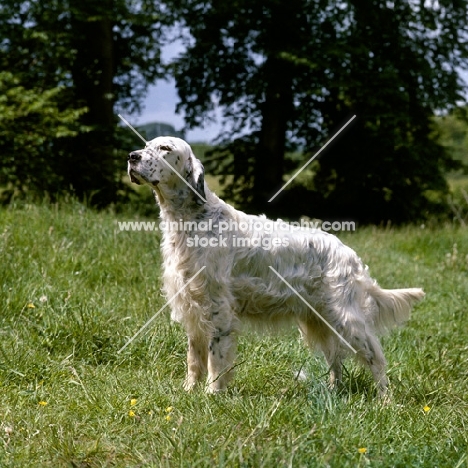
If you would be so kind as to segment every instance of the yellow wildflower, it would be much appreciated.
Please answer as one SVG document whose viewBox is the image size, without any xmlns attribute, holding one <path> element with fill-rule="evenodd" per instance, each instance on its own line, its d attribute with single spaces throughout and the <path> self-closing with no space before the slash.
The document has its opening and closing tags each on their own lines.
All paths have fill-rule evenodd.
<svg viewBox="0 0 468 468">
<path fill-rule="evenodd" d="M 46 406 L 48 403 L 46 401 L 40 400 L 38 404 L 42 406 Z"/>
<path fill-rule="evenodd" d="M 172 420 L 172 416 L 169 414 L 168 413 L 165 417 L 165 420 L 168 422 Z"/>
<path fill-rule="evenodd" d="M 358 447 L 358 452 L 362 454 L 365 454 L 367 452 L 367 448 L 363 447 L 359 448 Z"/>
<path fill-rule="evenodd" d="M 35 307 L 35 305 L 31 302 L 27 304 L 27 308 L 34 309 Z"/>
<path fill-rule="evenodd" d="M 129 417 L 130 416 L 131 417 L 135 417 L 135 412 L 131 410 L 128 412 Z"/>
<path fill-rule="evenodd" d="M 130 404 L 131 406 L 135 406 L 137 403 L 137 399 L 134 398 L 130 400 Z"/>
<path fill-rule="evenodd" d="M 165 409 L 166 413 L 171 413 L 173 411 L 173 407 L 171 406 L 170 406 Z"/>
<path fill-rule="evenodd" d="M 427 404 L 423 409 L 425 413 L 428 413 L 431 409 Z"/>
</svg>

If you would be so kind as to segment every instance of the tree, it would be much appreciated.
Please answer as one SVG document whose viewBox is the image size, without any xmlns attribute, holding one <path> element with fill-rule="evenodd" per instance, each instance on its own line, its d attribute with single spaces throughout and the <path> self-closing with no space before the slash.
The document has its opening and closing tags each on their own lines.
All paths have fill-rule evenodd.
<svg viewBox="0 0 468 468">
<path fill-rule="evenodd" d="M 56 139 L 50 132 L 47 144 L 30 151 L 28 146 L 14 153 L 18 163 L 13 167 L 26 166 L 31 158 L 41 162 L 38 172 L 30 176 L 29 190 L 44 188 L 42 170 L 55 173 L 55 187 L 47 186 L 47 191 L 69 190 L 70 185 L 78 196 L 92 197 L 95 203 L 103 205 L 114 201 L 119 187 L 119 177 L 115 157 L 117 126 L 114 107 L 132 112 L 139 109 L 139 102 L 148 84 L 161 75 L 160 43 L 168 15 L 159 3 L 148 0 L 133 2 L 125 0 L 106 0 L 98 2 L 87 0 L 67 0 L 61 3 L 54 0 L 5 0 L 0 7 L 0 69 L 11 70 L 17 82 L 31 95 L 48 94 L 49 104 L 57 110 L 57 117 L 68 110 L 75 110 L 76 121 L 72 130 Z M 9 174 L 9 181 L 19 189 L 24 189 L 25 180 L 11 167 L 4 165 L 1 172 Z M 3 148 L 12 153 L 23 136 L 18 134 L 15 138 L 3 142 Z M 42 119 L 27 121 L 29 114 L 24 117 L 32 133 L 41 133 Z M 60 92 L 46 94 L 60 88 Z M 42 114 L 39 105 L 36 113 Z"/>
<path fill-rule="evenodd" d="M 88 130 L 79 124 L 80 116 L 86 112 L 86 108 L 78 109 L 69 108 L 65 109 L 58 109 L 57 101 L 64 88 L 57 87 L 45 91 L 40 89 L 26 89 L 20 84 L 18 79 L 11 72 L 0 72 L 0 151 L 2 155 L 2 163 L 0 167 L 0 180 L 7 194 L 12 194 L 18 186 L 24 190 L 28 187 L 34 186 L 37 192 L 50 192 L 60 182 L 59 169 L 59 159 L 51 160 L 47 158 L 52 148 L 52 142 L 63 138 L 72 137 Z"/>
<path fill-rule="evenodd" d="M 190 33 L 187 50 L 173 65 L 181 102 L 179 108 L 186 111 L 188 126 L 200 125 L 210 115 L 216 103 L 222 106 L 225 120 L 233 130 L 219 136 L 219 146 L 212 159 L 214 170 L 235 175 L 226 193 L 242 205 L 251 204 L 259 211 L 289 215 L 306 214 L 315 216 L 349 217 L 366 222 L 378 222 L 390 219 L 401 222 L 423 218 L 430 211 L 443 209 L 447 186 L 443 173 L 456 164 L 433 137 L 432 118 L 435 111 L 446 112 L 462 100 L 464 85 L 459 76 L 460 67 L 466 67 L 467 37 L 467 1 L 426 3 L 374 0 L 332 2 L 328 0 L 253 1 L 237 0 L 233 2 L 180 0 L 177 11 Z M 282 193 L 271 205 L 266 201 L 282 186 L 284 172 L 293 169 L 284 154 L 295 148 L 304 149 L 304 161 L 354 114 L 358 116 L 350 128 L 320 156 L 307 190 L 301 187 Z"/>
<path fill-rule="evenodd" d="M 468 107 L 458 107 L 452 112 L 443 116 L 438 116 L 435 118 L 436 128 L 440 137 L 440 142 L 450 153 L 454 159 L 461 161 L 465 164 L 465 169 L 468 169 Z"/>
</svg>

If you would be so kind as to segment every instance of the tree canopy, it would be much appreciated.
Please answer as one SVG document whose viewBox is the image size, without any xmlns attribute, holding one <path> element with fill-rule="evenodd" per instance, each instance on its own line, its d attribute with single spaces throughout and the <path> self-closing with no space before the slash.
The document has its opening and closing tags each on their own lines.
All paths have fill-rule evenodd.
<svg viewBox="0 0 468 468">
<path fill-rule="evenodd" d="M 211 115 L 216 105 L 222 106 L 231 130 L 220 137 L 211 168 L 221 174 L 234 174 L 226 193 L 243 205 L 252 203 L 259 211 L 289 215 L 305 214 L 324 217 L 349 217 L 366 222 L 393 220 L 397 222 L 414 221 L 443 208 L 447 188 L 444 172 L 457 165 L 438 143 L 432 123 L 434 114 L 448 111 L 464 100 L 465 85 L 459 71 L 467 66 L 467 1 L 420 2 L 404 0 L 348 0 L 340 2 L 325 0 L 237 0 L 233 2 L 180 0 L 177 12 L 189 32 L 186 51 L 175 64 L 175 74 L 181 102 L 189 126 L 195 126 Z M 271 203 L 266 202 L 284 183 L 283 174 L 295 169 L 284 156 L 287 150 L 304 149 L 304 163 L 352 114 L 357 116 L 351 127 L 318 158 L 306 189 L 297 186 L 284 192 Z"/>
<path fill-rule="evenodd" d="M 287 0 L 235 0 L 231 2 L 191 0 L 140 1 L 120 0 L 64 0 L 3 0 L 0 8 L 0 150 L 4 156 L 0 161 L 0 184 L 12 191 L 58 192 L 71 189 L 80 197 L 86 196 L 102 206 L 114 201 L 121 185 L 121 162 L 116 163 L 116 148 L 122 147 L 115 111 L 137 111 L 149 83 L 172 72 L 180 95 L 179 109 L 185 112 L 188 128 L 203 124 L 221 106 L 226 126 L 208 163 L 207 171 L 230 176 L 225 194 L 243 207 L 274 215 L 349 218 L 365 222 L 416 221 L 431 213 L 444 210 L 447 191 L 446 172 L 461 165 L 439 142 L 433 116 L 447 114 L 466 102 L 466 87 L 459 72 L 467 67 L 467 33 L 468 1 L 366 0 Z M 268 200 L 353 114 L 358 117 L 289 187 L 268 204 Z M 161 63 L 160 50 L 168 30 L 178 28 L 187 48 L 168 68 Z"/>
<path fill-rule="evenodd" d="M 1 160 L 0 181 L 14 190 L 47 191 L 53 193 L 71 188 L 79 196 L 93 196 L 96 203 L 105 204 L 114 201 L 119 187 L 118 172 L 115 161 L 117 123 L 114 108 L 125 109 L 130 112 L 137 109 L 148 84 L 161 75 L 160 50 L 162 29 L 168 16 L 159 3 L 148 0 L 133 2 L 126 0 L 106 0 L 98 2 L 90 0 L 68 0 L 60 2 L 53 0 L 4 0 L 0 6 L 0 69 L 10 72 L 1 76 L 1 85 L 6 97 L 0 101 L 0 151 L 14 159 L 14 164 Z M 37 100 L 37 104 L 29 109 L 27 102 Z M 18 125 L 11 124 L 18 118 Z"/>
</svg>

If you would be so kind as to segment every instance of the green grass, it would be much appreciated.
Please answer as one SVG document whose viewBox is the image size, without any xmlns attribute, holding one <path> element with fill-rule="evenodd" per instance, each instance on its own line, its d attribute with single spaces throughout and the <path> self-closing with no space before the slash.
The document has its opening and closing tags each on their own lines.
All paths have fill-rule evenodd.
<svg viewBox="0 0 468 468">
<path fill-rule="evenodd" d="M 94 212 L 75 202 L 61 205 L 14 206 L 0 210 L 0 438 L 0 467 L 307 467 L 320 466 L 347 467 L 467 467 L 467 362 L 468 354 L 466 309 L 468 285 L 468 232 L 448 226 L 436 229 L 411 227 L 394 230 L 363 229 L 342 236 L 370 266 L 372 275 L 385 287 L 423 286 L 428 297 L 417 307 L 407 327 L 383 339 L 394 398 L 387 406 L 376 400 L 371 376 L 348 360 L 345 375 L 346 389 L 337 395 L 326 390 L 326 367 L 321 356 L 310 356 L 293 329 L 281 337 L 244 336 L 240 339 L 237 377 L 231 389 L 224 395 L 208 396 L 201 392 L 187 394 L 181 389 L 185 371 L 185 337 L 179 326 L 170 322 L 167 311 L 160 315 L 149 331 L 118 355 L 118 351 L 165 302 L 161 295 L 159 237 L 150 232 L 119 232 L 116 220 L 131 220 L 130 215 Z M 295 382 L 294 373 L 303 367 L 309 380 Z"/>
</svg>

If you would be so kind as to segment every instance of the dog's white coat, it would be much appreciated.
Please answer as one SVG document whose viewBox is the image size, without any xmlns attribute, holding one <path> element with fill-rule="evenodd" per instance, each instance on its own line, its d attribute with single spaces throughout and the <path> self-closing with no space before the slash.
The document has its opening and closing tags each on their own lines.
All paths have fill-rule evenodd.
<svg viewBox="0 0 468 468">
<path fill-rule="evenodd" d="M 343 359 L 354 349 L 356 358 L 370 369 L 382 395 L 389 385 L 385 372 L 386 362 L 377 335 L 409 320 L 410 308 L 424 296 L 423 290 L 417 288 L 384 290 L 368 275 L 367 268 L 353 250 L 346 246 L 336 236 L 317 230 L 302 231 L 271 230 L 272 222 L 263 216 L 252 216 L 235 209 L 218 198 L 205 184 L 203 167 L 186 142 L 175 137 L 158 137 L 148 143 L 146 147 L 129 155 L 128 171 L 132 182 L 148 184 L 154 191 L 165 226 L 162 244 L 165 294 L 170 298 L 177 294 L 194 274 L 205 267 L 196 278 L 172 303 L 172 319 L 184 325 L 188 338 L 188 372 L 184 387 L 189 391 L 208 374 L 208 392 L 215 392 L 225 389 L 232 375 L 236 349 L 236 336 L 240 329 L 240 323 L 245 320 L 260 326 L 275 327 L 286 322 L 296 322 L 308 347 L 322 349 L 330 369 L 330 383 L 334 386 L 341 380 Z M 271 265 L 323 318 L 351 346 L 346 346 L 332 330 L 271 270 Z M 220 233 L 218 226 L 223 222 L 229 222 L 236 228 Z M 169 228 L 182 222 L 194 222 L 185 230 Z M 200 222 L 211 220 L 212 230 L 198 229 Z M 195 246 L 194 238 L 212 243 L 210 247 Z M 268 223 L 268 229 L 259 229 L 260 223 Z"/>
</svg>

